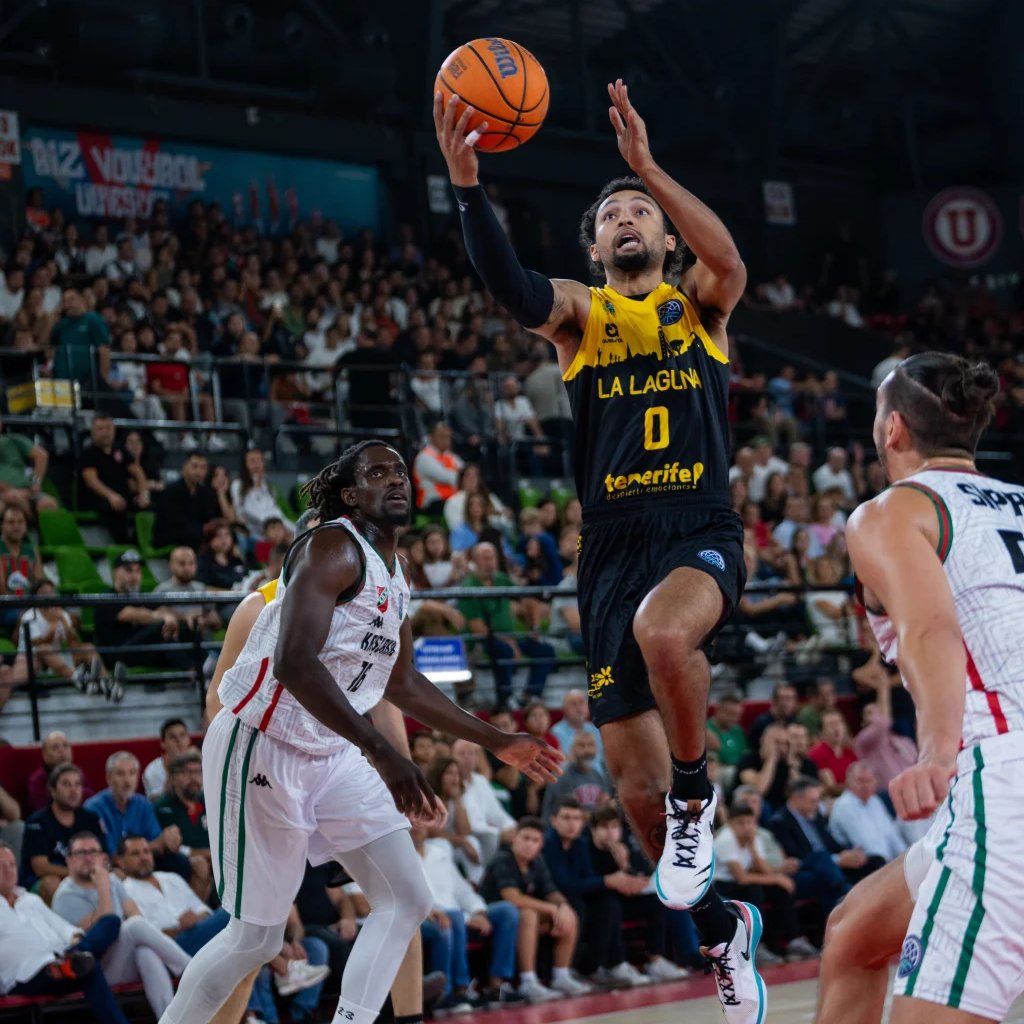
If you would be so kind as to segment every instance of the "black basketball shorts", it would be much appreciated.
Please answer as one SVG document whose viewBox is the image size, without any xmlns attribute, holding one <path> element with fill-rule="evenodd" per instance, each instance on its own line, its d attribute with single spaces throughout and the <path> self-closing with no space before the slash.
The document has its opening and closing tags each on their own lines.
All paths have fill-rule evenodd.
<svg viewBox="0 0 1024 1024">
<path fill-rule="evenodd" d="M 707 639 L 708 643 L 730 617 L 745 586 L 746 574 L 743 553 L 743 529 L 741 520 L 730 507 L 716 506 L 684 506 L 608 511 L 596 516 L 583 515 L 578 572 L 578 598 L 588 677 L 591 717 L 597 726 L 656 707 L 645 664 L 633 632 L 633 619 L 643 599 L 676 568 L 690 567 L 708 574 L 718 585 L 724 597 L 723 616 Z"/>
</svg>

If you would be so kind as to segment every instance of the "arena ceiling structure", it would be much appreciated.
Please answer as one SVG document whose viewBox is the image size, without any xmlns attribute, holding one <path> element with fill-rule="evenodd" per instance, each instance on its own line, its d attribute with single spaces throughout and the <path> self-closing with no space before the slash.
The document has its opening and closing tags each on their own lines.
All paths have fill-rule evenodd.
<svg viewBox="0 0 1024 1024">
<path fill-rule="evenodd" d="M 4 0 L 0 5 L 0 72 L 21 82 L 77 83 L 343 117 L 401 134 L 428 131 L 430 83 L 443 57 L 460 43 L 478 36 L 507 35 L 534 51 L 552 81 L 552 101 L 546 133 L 566 138 L 606 138 L 605 81 L 621 75 L 660 143 L 684 158 L 765 175 L 796 167 L 867 176 L 881 189 L 915 188 L 954 178 L 985 183 L 1023 172 L 1024 160 L 1008 140 L 1024 137 L 1024 76 L 1016 45 L 1024 32 L 1021 0 Z"/>
</svg>

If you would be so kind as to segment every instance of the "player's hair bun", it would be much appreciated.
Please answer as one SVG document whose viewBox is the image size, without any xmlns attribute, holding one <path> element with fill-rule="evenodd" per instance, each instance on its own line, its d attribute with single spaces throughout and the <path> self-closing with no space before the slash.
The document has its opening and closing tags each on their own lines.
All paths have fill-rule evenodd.
<svg viewBox="0 0 1024 1024">
<path fill-rule="evenodd" d="M 995 398 L 999 391 L 1000 384 L 998 375 L 991 367 L 984 363 L 969 363 L 965 360 L 959 360 L 952 367 L 943 385 L 940 397 L 943 404 L 954 415 L 970 419 L 989 415 Z"/>
</svg>

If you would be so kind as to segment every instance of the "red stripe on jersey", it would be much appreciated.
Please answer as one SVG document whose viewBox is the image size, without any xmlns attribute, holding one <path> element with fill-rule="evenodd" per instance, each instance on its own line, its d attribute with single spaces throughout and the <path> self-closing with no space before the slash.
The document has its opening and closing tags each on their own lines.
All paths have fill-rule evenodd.
<svg viewBox="0 0 1024 1024">
<path fill-rule="evenodd" d="M 976 691 L 985 692 L 986 700 L 995 723 L 998 735 L 1009 732 L 1008 724 L 1002 709 L 998 694 L 991 691 L 986 691 L 975 662 L 965 643 L 965 650 L 967 657 L 967 669 L 968 677 L 972 687 Z"/>
<path fill-rule="evenodd" d="M 269 657 L 264 657 L 261 661 L 259 672 L 255 681 L 250 690 L 240 702 L 232 709 L 232 713 L 236 715 L 242 710 L 255 695 L 259 689 L 267 673 L 269 666 Z"/>
<path fill-rule="evenodd" d="M 279 700 L 283 691 L 283 685 L 278 683 L 271 702 L 264 714 L 261 720 L 259 727 L 259 732 L 265 732 L 268 727 Z"/>
</svg>

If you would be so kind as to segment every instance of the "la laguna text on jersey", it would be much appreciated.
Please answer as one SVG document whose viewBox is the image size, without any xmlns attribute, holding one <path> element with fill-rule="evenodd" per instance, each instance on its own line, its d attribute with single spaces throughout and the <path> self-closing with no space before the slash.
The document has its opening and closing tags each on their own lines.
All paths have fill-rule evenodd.
<svg viewBox="0 0 1024 1024">
<path fill-rule="evenodd" d="M 665 282 L 643 298 L 627 298 L 609 287 L 591 287 L 591 305 L 580 347 L 563 375 L 575 423 L 574 461 L 578 494 L 585 510 L 624 509 L 670 500 L 728 504 L 728 359 L 708 335 L 687 295 L 674 286 Z"/>
</svg>

